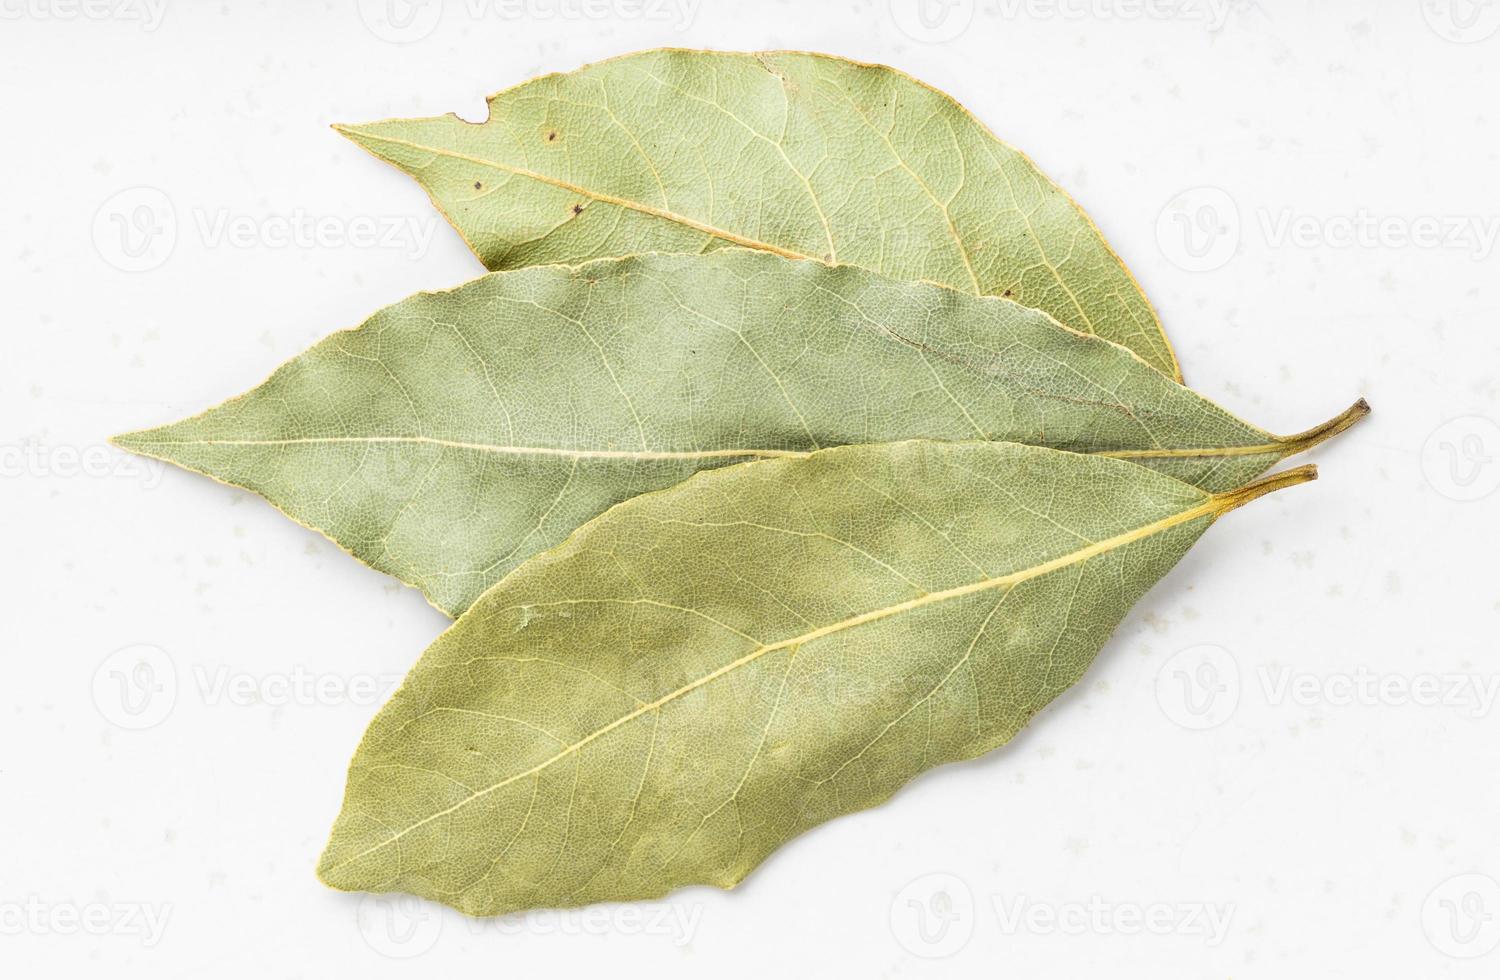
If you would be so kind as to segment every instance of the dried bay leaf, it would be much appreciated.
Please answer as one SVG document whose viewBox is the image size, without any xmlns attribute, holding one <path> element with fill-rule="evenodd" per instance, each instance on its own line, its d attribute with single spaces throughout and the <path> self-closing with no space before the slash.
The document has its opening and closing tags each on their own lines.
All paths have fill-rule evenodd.
<svg viewBox="0 0 1500 980">
<path fill-rule="evenodd" d="M 828 819 L 879 804 L 923 769 L 985 753 L 1009 740 L 1038 710 L 1079 679 L 1124 614 L 1219 516 L 1266 493 L 1315 478 L 1308 465 L 1217 496 L 1126 461 L 1007 444 L 912 442 L 831 449 L 804 458 L 763 460 L 698 474 L 681 485 L 620 504 L 497 584 L 431 646 L 371 724 L 350 767 L 346 796 L 317 873 L 336 889 L 411 892 L 475 915 L 655 897 L 689 884 L 734 885 L 783 842 Z"/>
<path fill-rule="evenodd" d="M 1127 345 L 1160 371 L 1182 380 L 1171 346 L 1141 289 L 1083 210 L 1021 153 L 999 140 L 955 100 L 894 69 L 809 53 L 652 50 L 536 79 L 490 97 L 488 121 L 470 125 L 452 115 L 336 127 L 359 145 L 415 177 L 488 268 L 498 270 L 652 251 L 697 252 L 730 245 L 760 248 L 785 256 L 859 265 L 902 279 L 932 281 L 977 294 L 1002 295 L 1047 312 L 1070 327 Z"/>
<path fill-rule="evenodd" d="M 490 274 L 448 292 L 418 295 L 379 312 L 358 329 L 337 333 L 282 366 L 263 385 L 188 420 L 115 438 L 116 445 L 258 492 L 300 523 L 320 531 L 365 562 L 421 589 L 438 608 L 455 616 L 512 568 L 620 500 L 675 484 L 699 469 L 847 444 L 918 438 L 1008 440 L 1124 456 L 1215 492 L 1242 485 L 1280 459 L 1325 439 L 1363 416 L 1363 404 L 1300 436 L 1273 437 L 1166 378 L 1123 347 L 1062 329 L 1046 315 L 1011 302 L 743 249 L 727 249 L 704 256 L 652 255 Z"/>
</svg>

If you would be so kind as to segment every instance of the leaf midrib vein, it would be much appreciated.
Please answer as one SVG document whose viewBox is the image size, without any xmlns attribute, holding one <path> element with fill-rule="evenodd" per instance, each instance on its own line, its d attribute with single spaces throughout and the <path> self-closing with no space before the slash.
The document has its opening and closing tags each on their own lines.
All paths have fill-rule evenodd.
<svg viewBox="0 0 1500 980">
<path fill-rule="evenodd" d="M 133 447 L 204 446 L 284 446 L 330 444 L 428 444 L 451 448 L 501 454 L 554 456 L 573 459 L 682 460 L 754 457 L 762 458 L 805 457 L 815 450 L 790 450 L 759 448 L 729 448 L 710 450 L 630 450 L 574 449 L 538 446 L 519 446 L 452 440 L 426 436 L 376 436 L 297 437 L 274 439 L 204 439 L 172 440 L 120 437 L 123 442 L 135 442 Z M 1254 445 L 1110 450 L 1089 450 L 1087 455 L 1127 459 L 1150 459 L 1234 457 L 1286 452 L 1295 446 L 1295 440 L 1284 440 Z"/>
<path fill-rule="evenodd" d="M 350 129 L 362 139 L 369 139 L 464 161 L 546 184 L 587 197 L 598 202 L 633 210 L 658 218 L 678 223 L 717 238 L 745 247 L 774 253 L 792 259 L 824 261 L 818 257 L 735 233 L 673 211 L 588 188 L 526 168 L 494 161 L 448 149 L 354 129 Z"/>
<path fill-rule="evenodd" d="M 469 442 L 424 436 L 332 436 L 263 439 L 140 440 L 141 444 L 155 446 L 282 446 L 332 444 L 426 444 L 444 447 L 502 454 L 555 456 L 574 459 L 684 460 L 746 457 L 750 456 L 770 458 L 808 456 L 811 451 L 765 449 L 673 450 L 581 450 L 533 446 L 516 446 Z"/>
</svg>

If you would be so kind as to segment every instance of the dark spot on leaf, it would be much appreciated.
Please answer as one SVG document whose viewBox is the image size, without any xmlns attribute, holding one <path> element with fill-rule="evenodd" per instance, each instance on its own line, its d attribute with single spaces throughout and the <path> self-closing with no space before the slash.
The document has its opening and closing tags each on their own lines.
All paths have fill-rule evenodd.
<svg viewBox="0 0 1500 980">
<path fill-rule="evenodd" d="M 473 186 L 475 190 L 480 190 L 482 187 L 482 182 L 476 181 Z"/>
<path fill-rule="evenodd" d="M 1002 297 L 1009 298 L 1013 296 L 1013 290 L 1007 289 L 1002 293 Z"/>
<path fill-rule="evenodd" d="M 547 134 L 547 139 L 549 142 L 554 141 L 559 137 L 556 131 L 552 131 Z"/>
<path fill-rule="evenodd" d="M 572 208 L 572 212 L 575 216 L 581 214 L 584 209 L 584 205 L 580 203 L 575 203 Z"/>
</svg>

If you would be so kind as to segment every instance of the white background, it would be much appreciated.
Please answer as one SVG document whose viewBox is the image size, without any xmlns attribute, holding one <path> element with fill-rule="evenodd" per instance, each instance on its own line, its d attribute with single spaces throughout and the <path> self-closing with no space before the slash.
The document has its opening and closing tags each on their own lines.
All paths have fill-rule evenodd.
<svg viewBox="0 0 1500 980">
<path fill-rule="evenodd" d="M 564 17 L 555 0 L 417 6 L 407 31 L 387 22 L 383 0 L 196 4 L 138 0 L 0 0 L 0 510 L 4 661 L 0 681 L 0 971 L 10 976 L 242 977 L 619 975 L 665 977 L 1495 977 L 1500 965 L 1500 709 L 1493 706 L 1500 613 L 1500 493 L 1500 341 L 1496 333 L 1500 4 L 1201 0 L 1188 9 L 1131 0 L 930 0 L 925 23 L 911 0 L 679 5 L 592 1 L 603 18 Z M 484 95 L 537 74 L 662 44 L 743 49 L 794 47 L 893 64 L 953 94 L 1079 197 L 1139 277 L 1177 345 L 1189 382 L 1258 424 L 1295 432 L 1368 395 L 1375 416 L 1314 456 L 1324 478 L 1229 516 L 1134 610 L 1083 682 L 992 757 L 925 775 L 884 808 L 831 823 L 782 849 L 733 894 L 694 888 L 661 903 L 475 923 L 434 906 L 332 893 L 312 870 L 341 798 L 345 765 L 380 696 L 445 626 L 437 611 L 249 494 L 132 460 L 104 446 L 108 434 L 172 420 L 247 388 L 316 339 L 416 290 L 447 287 L 482 271 L 412 182 L 334 134 L 329 123 L 451 111 L 482 119 Z M 357 240 L 368 221 L 399 228 L 393 248 Z M 282 240 L 288 224 L 324 219 L 318 242 Z"/>
</svg>

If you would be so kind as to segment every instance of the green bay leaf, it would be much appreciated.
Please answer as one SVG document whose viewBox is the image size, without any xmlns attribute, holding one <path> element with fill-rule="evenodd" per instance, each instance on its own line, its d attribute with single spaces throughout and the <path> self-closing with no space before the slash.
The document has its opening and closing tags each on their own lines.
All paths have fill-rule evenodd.
<svg viewBox="0 0 1500 980">
<path fill-rule="evenodd" d="M 834 817 L 876 805 L 927 768 L 980 755 L 1008 741 L 1038 710 L 1079 679 L 1125 613 L 1219 516 L 1270 491 L 1315 478 L 1309 465 L 1218 496 L 1125 461 L 1006 444 L 913 442 L 834 448 L 805 458 L 758 461 L 699 474 L 680 485 L 617 505 L 492 588 L 429 648 L 369 727 L 351 764 L 344 803 L 317 872 L 340 889 L 409 892 L 476 915 L 655 897 L 689 884 L 734 885 L 783 842 Z"/>
<path fill-rule="evenodd" d="M 496 270 L 654 251 L 696 252 L 735 244 L 790 256 L 859 265 L 902 279 L 931 281 L 978 294 L 1002 295 L 1043 310 L 1068 326 L 1127 345 L 1158 369 L 1181 381 L 1180 369 L 1156 315 L 1134 279 L 1082 209 L 1020 152 L 1002 142 L 953 99 L 894 69 L 810 53 L 652 50 L 536 79 L 490 97 L 488 121 L 472 125 L 452 115 L 336 127 L 366 149 L 415 177 L 488 268 Z"/>
<path fill-rule="evenodd" d="M 652 255 L 490 274 L 450 291 L 415 296 L 379 312 L 357 329 L 336 333 L 282 366 L 260 387 L 187 420 L 118 437 L 115 444 L 259 493 L 300 523 L 321 531 L 358 558 L 421 589 L 438 608 L 455 616 L 512 568 L 620 500 L 677 483 L 699 469 L 845 444 L 920 438 L 1011 441 L 1127 457 L 1209 490 L 1229 490 L 1358 420 L 1363 405 L 1298 437 L 1274 437 L 1164 377 L 1122 346 L 1062 329 L 1045 314 L 1001 299 L 883 277 L 864 269 L 788 260 L 764 252 L 728 248 L 704 256 Z"/>
</svg>

